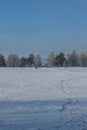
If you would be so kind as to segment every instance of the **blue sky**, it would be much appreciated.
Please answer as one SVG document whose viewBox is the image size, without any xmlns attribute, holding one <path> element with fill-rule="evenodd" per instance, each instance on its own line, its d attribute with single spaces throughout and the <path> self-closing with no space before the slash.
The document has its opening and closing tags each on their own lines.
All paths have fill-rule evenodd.
<svg viewBox="0 0 87 130">
<path fill-rule="evenodd" d="M 35 53 L 39 52 L 43 57 L 47 55 L 48 51 L 51 49 L 56 53 L 63 51 L 64 53 L 68 53 L 71 48 L 75 48 L 78 52 L 79 49 L 86 49 L 87 51 L 87 0 L 0 0 L 0 53 L 1 53 L 6 56 L 10 53 L 15 53 L 19 55 L 20 56 L 27 56 L 31 53 Z"/>
</svg>

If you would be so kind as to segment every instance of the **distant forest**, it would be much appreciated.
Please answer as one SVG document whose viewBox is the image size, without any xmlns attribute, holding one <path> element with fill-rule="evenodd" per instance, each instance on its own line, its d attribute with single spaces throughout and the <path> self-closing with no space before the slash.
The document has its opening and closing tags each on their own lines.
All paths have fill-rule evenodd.
<svg viewBox="0 0 87 130">
<path fill-rule="evenodd" d="M 27 57 L 23 57 L 19 58 L 18 55 L 14 54 L 9 54 L 8 58 L 6 60 L 5 58 L 1 53 L 0 56 L 0 67 L 36 67 L 34 68 L 41 67 L 87 67 L 87 51 L 83 50 L 81 50 L 77 53 L 73 47 L 70 52 L 71 53 L 69 53 L 65 56 L 63 52 L 61 52 L 57 54 L 55 54 L 51 49 L 48 53 L 48 55 L 45 59 L 47 60 L 43 61 L 40 54 L 39 53 L 35 54 L 31 54 Z"/>
</svg>

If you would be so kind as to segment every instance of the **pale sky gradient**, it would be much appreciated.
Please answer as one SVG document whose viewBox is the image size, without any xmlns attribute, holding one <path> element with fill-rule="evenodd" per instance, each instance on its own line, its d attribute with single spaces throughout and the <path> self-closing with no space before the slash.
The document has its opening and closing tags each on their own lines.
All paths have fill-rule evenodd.
<svg viewBox="0 0 87 130">
<path fill-rule="evenodd" d="M 56 53 L 63 51 L 64 53 L 68 53 L 71 48 L 75 48 L 78 52 L 79 49 L 86 49 L 87 51 L 87 0 L 0 0 L 0 53 L 1 53 L 6 56 L 10 53 L 16 53 L 20 56 L 27 56 L 31 53 L 39 52 L 43 57 L 47 55 L 48 51 L 51 49 Z"/>
</svg>

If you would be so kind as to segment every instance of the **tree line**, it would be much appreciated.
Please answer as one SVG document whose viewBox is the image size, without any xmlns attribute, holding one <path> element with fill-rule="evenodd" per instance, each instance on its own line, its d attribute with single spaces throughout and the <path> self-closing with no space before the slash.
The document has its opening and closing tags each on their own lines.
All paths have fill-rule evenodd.
<svg viewBox="0 0 87 130">
<path fill-rule="evenodd" d="M 87 51 L 83 50 L 81 50 L 77 53 L 75 49 L 73 48 L 72 48 L 69 53 L 65 56 L 63 52 L 58 53 L 60 54 L 55 54 L 51 49 L 48 53 L 48 55 L 45 61 L 43 61 L 40 55 L 41 54 L 31 54 L 26 58 L 27 57 L 23 57 L 19 58 L 18 55 L 14 54 L 9 54 L 8 58 L 6 60 L 5 58 L 1 53 L 0 56 L 0 67 L 36 67 L 34 68 L 41 67 L 64 67 L 62 66 L 69 67 L 87 67 Z"/>
</svg>

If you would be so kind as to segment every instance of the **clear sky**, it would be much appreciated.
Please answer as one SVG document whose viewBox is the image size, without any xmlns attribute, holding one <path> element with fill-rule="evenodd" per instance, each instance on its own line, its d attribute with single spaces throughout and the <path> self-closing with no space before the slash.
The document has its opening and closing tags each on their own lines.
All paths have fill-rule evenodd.
<svg viewBox="0 0 87 130">
<path fill-rule="evenodd" d="M 0 53 L 1 53 L 6 56 L 10 53 L 15 53 L 19 55 L 20 56 L 27 56 L 31 53 L 39 52 L 43 57 L 47 54 L 50 49 L 51 49 L 56 53 L 58 53 L 62 51 L 65 53 L 69 52 L 70 48 L 75 48 L 77 51 L 82 48 L 87 50 L 87 0 L 0 0 Z"/>
</svg>

